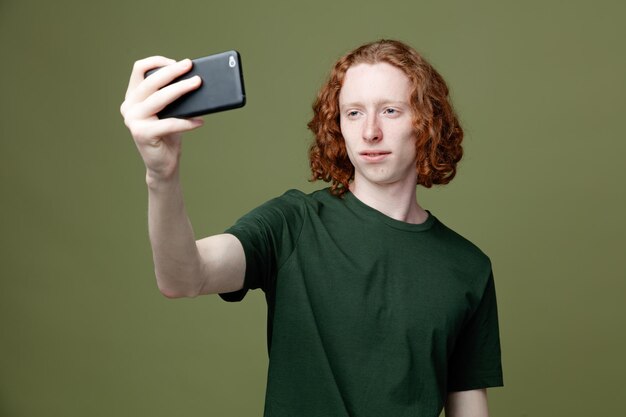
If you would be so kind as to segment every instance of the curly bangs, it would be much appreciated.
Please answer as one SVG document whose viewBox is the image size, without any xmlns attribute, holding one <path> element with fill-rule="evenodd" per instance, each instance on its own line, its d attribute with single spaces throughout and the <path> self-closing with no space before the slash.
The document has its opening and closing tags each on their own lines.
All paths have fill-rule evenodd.
<svg viewBox="0 0 626 417">
<path fill-rule="evenodd" d="M 428 188 L 435 184 L 448 184 L 456 174 L 456 167 L 463 154 L 462 146 L 463 132 L 448 97 L 449 89 L 441 76 L 422 56 L 409 46 L 401 42 L 393 40 L 379 40 L 359 47 L 339 59 L 333 68 L 327 81 L 321 88 L 313 105 L 313 117 L 307 126 L 314 133 L 314 140 L 309 149 L 309 156 L 312 175 L 311 181 L 320 180 L 331 182 L 331 191 L 334 195 L 341 196 L 347 191 L 354 176 L 354 167 L 349 159 L 341 131 L 339 117 L 339 94 L 347 71 L 351 66 L 363 63 L 372 64 L 383 62 L 393 65 L 403 71 L 410 80 L 412 87 L 410 96 L 416 140 L 417 159 L 416 164 L 418 184 Z"/>
</svg>

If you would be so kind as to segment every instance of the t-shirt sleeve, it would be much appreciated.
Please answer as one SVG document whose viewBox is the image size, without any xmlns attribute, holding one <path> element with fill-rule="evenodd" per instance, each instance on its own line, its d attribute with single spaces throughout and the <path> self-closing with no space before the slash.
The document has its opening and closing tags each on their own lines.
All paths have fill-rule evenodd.
<svg viewBox="0 0 626 417">
<path fill-rule="evenodd" d="M 269 201 L 248 213 L 237 221 L 232 227 L 228 228 L 225 232 L 234 235 L 241 243 L 244 250 L 246 262 L 246 268 L 243 289 L 234 292 L 220 293 L 220 297 L 226 301 L 233 302 L 241 301 L 249 290 L 261 288 L 266 293 L 273 288 L 277 270 L 285 258 L 293 251 L 302 226 L 303 218 L 302 214 L 303 210 L 302 199 L 303 195 L 300 191 L 290 190 L 282 196 Z"/>
<path fill-rule="evenodd" d="M 462 391 L 499 386 L 503 386 L 503 379 L 496 296 L 493 273 L 490 273 L 483 295 L 476 310 L 462 329 L 455 344 L 454 350 L 448 362 L 448 392 Z"/>
</svg>

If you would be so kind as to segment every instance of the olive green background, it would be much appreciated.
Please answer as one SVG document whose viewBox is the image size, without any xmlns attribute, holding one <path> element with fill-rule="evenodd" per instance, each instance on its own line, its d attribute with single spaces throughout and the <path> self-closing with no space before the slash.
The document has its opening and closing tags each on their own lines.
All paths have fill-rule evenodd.
<svg viewBox="0 0 626 417">
<path fill-rule="evenodd" d="M 213 296 L 170 301 L 159 294 L 154 281 L 147 230 L 147 200 L 143 165 L 119 113 L 133 61 L 154 54 L 190 59 L 234 48 L 242 54 L 248 100 L 246 108 L 207 117 L 205 126 L 184 139 L 182 178 L 188 211 L 198 237 L 218 233 L 250 209 L 292 187 L 311 191 L 325 184 L 308 182 L 307 147 L 310 136 L 306 128 L 314 95 L 338 56 L 360 44 L 383 37 L 403 39 L 421 51 L 445 77 L 466 132 L 465 153 L 457 178 L 448 186 L 417 192 L 421 203 L 452 227 L 479 245 L 492 259 L 496 275 L 506 387 L 488 391 L 493 416 L 614 416 L 623 414 L 626 366 L 626 249 L 625 134 L 626 58 L 624 50 L 626 8 L 621 1 L 455 1 L 370 2 L 316 1 L 140 1 L 118 2 L 0 0 L 0 168 L 1 172 L 0 353 L 0 415 L 15 417 L 48 416 L 261 416 L 267 366 L 264 298 L 257 290 L 239 304 L 228 304 Z"/>
</svg>

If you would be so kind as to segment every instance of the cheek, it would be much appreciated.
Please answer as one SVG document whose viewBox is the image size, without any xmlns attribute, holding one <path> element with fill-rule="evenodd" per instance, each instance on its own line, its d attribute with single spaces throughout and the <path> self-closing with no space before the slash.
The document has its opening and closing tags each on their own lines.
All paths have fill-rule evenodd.
<svg viewBox="0 0 626 417">
<path fill-rule="evenodd" d="M 345 145 L 349 153 L 351 151 L 351 147 L 355 142 L 355 130 L 353 126 L 347 126 L 341 125 L 340 128 L 341 133 L 343 137 Z"/>
<path fill-rule="evenodd" d="M 404 132 L 403 137 L 403 152 L 405 159 L 410 159 L 415 160 L 417 156 L 417 151 L 416 147 L 417 139 L 412 129 Z"/>
<path fill-rule="evenodd" d="M 417 142 L 416 138 L 412 135 L 407 141 L 406 146 L 407 154 L 414 160 L 417 156 L 416 142 Z"/>
<path fill-rule="evenodd" d="M 407 147 L 408 145 L 415 147 L 417 140 L 417 136 L 412 126 L 407 126 L 403 131 L 402 135 L 405 141 Z"/>
<path fill-rule="evenodd" d="M 353 130 L 354 129 L 353 124 L 340 120 L 339 126 L 341 132 L 344 137 L 350 137 Z"/>
</svg>

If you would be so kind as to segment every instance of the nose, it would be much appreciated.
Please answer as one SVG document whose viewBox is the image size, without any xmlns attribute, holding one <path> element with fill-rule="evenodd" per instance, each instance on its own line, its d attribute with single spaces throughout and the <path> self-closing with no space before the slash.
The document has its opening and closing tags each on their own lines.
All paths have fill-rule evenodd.
<svg viewBox="0 0 626 417">
<path fill-rule="evenodd" d="M 382 140 L 382 131 L 380 127 L 379 122 L 377 115 L 372 116 L 368 117 L 363 128 L 363 132 L 362 135 L 364 140 L 370 142 L 374 142 Z"/>
</svg>

